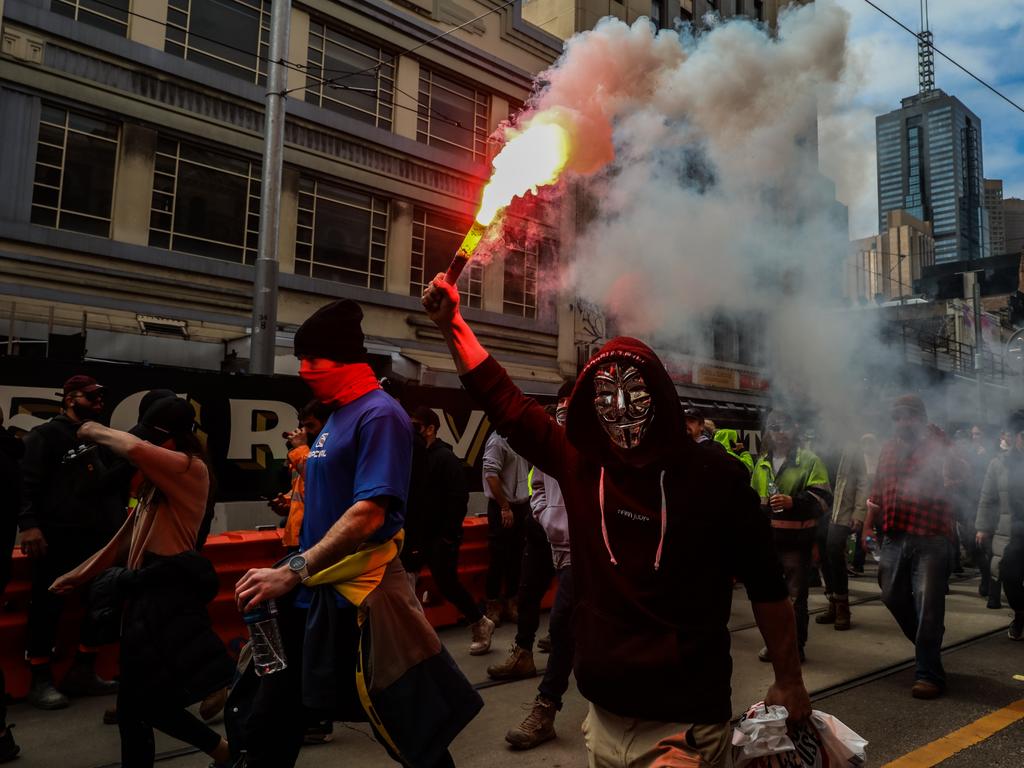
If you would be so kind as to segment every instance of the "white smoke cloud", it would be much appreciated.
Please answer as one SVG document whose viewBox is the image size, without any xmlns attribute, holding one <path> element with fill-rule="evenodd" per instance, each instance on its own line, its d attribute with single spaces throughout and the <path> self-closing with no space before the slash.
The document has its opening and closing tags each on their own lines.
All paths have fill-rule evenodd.
<svg viewBox="0 0 1024 768">
<path fill-rule="evenodd" d="M 812 405 L 839 431 L 853 430 L 859 421 L 856 392 L 865 376 L 857 362 L 875 330 L 866 326 L 866 313 L 840 309 L 832 292 L 849 245 L 846 220 L 837 214 L 832 186 L 819 171 L 816 114 L 823 116 L 831 146 L 845 150 L 835 167 L 866 161 L 858 135 L 848 136 L 830 117 L 844 79 L 848 14 L 830 1 L 784 11 L 775 37 L 764 27 L 745 20 L 723 22 L 693 38 L 688 29 L 656 32 L 644 18 L 630 26 L 611 18 L 570 40 L 562 58 L 539 79 L 546 84 L 519 123 L 527 124 L 533 111 L 560 110 L 576 149 L 568 165 L 593 214 L 572 246 L 564 279 L 568 291 L 604 307 L 622 331 L 652 340 L 659 348 L 711 357 L 706 322 L 712 313 L 725 311 L 740 321 L 753 320 L 768 337 L 768 362 L 776 398 Z M 874 176 L 865 168 L 861 185 Z"/>
</svg>

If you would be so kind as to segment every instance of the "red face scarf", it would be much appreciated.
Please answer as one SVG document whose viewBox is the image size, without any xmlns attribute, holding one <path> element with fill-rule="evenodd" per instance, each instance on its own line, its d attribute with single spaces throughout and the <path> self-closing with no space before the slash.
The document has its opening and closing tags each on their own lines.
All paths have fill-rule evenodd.
<svg viewBox="0 0 1024 768">
<path fill-rule="evenodd" d="M 324 403 L 336 403 L 341 406 L 348 404 L 371 391 L 381 387 L 370 366 L 365 363 L 354 363 L 344 364 L 322 358 L 317 358 L 310 360 L 301 360 L 299 374 L 311 389 L 316 399 Z"/>
</svg>

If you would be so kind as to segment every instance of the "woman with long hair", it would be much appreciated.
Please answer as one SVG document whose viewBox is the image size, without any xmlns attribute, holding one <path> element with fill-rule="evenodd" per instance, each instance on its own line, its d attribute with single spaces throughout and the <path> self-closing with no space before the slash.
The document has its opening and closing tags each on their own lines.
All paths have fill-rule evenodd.
<svg viewBox="0 0 1024 768">
<path fill-rule="evenodd" d="M 194 746 L 211 756 L 217 765 L 230 760 L 228 742 L 185 708 L 227 685 L 234 668 L 212 626 L 205 606 L 216 594 L 219 582 L 211 564 L 197 552 L 208 526 L 211 475 L 203 447 L 194 433 L 194 410 L 188 402 L 176 397 L 164 397 L 151 405 L 133 435 L 89 421 L 77 433 L 82 440 L 102 445 L 131 462 L 138 470 L 132 484 L 133 502 L 127 521 L 106 547 L 80 566 L 57 580 L 50 589 L 63 593 L 91 583 L 92 604 L 107 608 L 116 626 L 117 607 L 121 607 L 120 636 L 120 684 L 117 709 L 121 743 L 121 763 L 126 768 L 152 768 L 155 756 L 153 728 Z"/>
</svg>

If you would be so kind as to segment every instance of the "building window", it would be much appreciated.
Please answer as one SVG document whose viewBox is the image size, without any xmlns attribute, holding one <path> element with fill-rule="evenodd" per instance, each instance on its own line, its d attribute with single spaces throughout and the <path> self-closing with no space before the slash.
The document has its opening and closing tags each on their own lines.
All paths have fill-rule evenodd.
<svg viewBox="0 0 1024 768">
<path fill-rule="evenodd" d="M 52 0 L 51 10 L 56 13 L 108 31 L 123 37 L 127 37 L 127 32 L 130 0 Z"/>
<path fill-rule="evenodd" d="M 165 47 L 166 52 L 259 84 L 266 83 L 266 60 L 269 52 L 270 0 L 168 0 Z"/>
<path fill-rule="evenodd" d="M 384 289 L 389 207 L 387 199 L 304 177 L 299 186 L 295 260 L 295 273 L 380 290 Z"/>
<path fill-rule="evenodd" d="M 658 29 L 662 28 L 664 21 L 663 4 L 663 0 L 652 0 L 650 12 L 650 20 L 654 25 Z"/>
<path fill-rule="evenodd" d="M 469 219 L 464 219 L 423 209 L 415 208 L 413 218 L 412 249 L 410 284 L 410 295 L 418 297 L 429 282 L 439 272 L 444 273 L 472 223 Z M 482 305 L 482 267 L 477 261 L 470 261 L 458 282 L 462 302 L 471 307 L 479 309 Z"/>
<path fill-rule="evenodd" d="M 43 103 L 40 122 L 31 214 L 31 221 L 36 224 L 109 238 L 119 130 L 117 125 Z"/>
<path fill-rule="evenodd" d="M 260 168 L 258 162 L 231 156 L 161 136 L 156 152 L 149 241 L 151 246 L 241 263 L 254 263 L 257 251 L 259 228 Z"/>
<path fill-rule="evenodd" d="M 486 93 L 438 74 L 426 68 L 420 67 L 417 131 L 417 140 L 426 144 L 468 154 L 476 161 L 482 162 L 486 160 L 490 98 Z"/>
<path fill-rule="evenodd" d="M 537 241 L 518 247 L 510 247 L 505 253 L 504 269 L 503 313 L 529 319 L 537 318 L 537 291 L 539 266 L 544 245 Z"/>
<path fill-rule="evenodd" d="M 392 127 L 394 94 L 395 60 L 394 56 L 375 45 L 364 43 L 332 28 L 313 21 L 310 27 L 308 58 L 306 101 L 390 131 Z M 336 83 L 325 82 L 351 72 L 361 73 L 340 80 Z"/>
</svg>

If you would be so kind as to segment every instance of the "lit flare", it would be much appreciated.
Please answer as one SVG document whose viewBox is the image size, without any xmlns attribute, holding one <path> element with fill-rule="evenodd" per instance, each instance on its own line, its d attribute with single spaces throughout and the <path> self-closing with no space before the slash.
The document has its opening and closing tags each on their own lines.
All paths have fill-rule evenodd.
<svg viewBox="0 0 1024 768">
<path fill-rule="evenodd" d="M 491 178 L 483 190 L 481 204 L 475 220 L 455 255 L 443 279 L 453 286 L 491 224 L 500 211 L 511 203 L 514 198 L 556 182 L 563 171 L 569 158 L 570 148 L 569 133 L 550 115 L 541 112 L 533 118 L 525 129 L 520 132 L 509 130 L 511 137 L 492 162 L 493 172 Z"/>
</svg>

